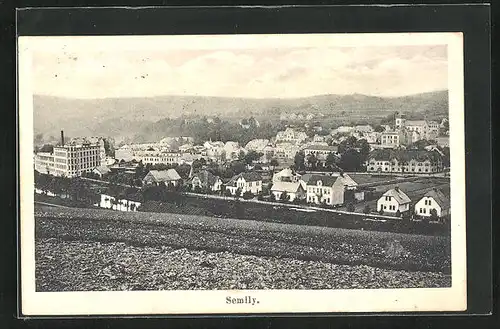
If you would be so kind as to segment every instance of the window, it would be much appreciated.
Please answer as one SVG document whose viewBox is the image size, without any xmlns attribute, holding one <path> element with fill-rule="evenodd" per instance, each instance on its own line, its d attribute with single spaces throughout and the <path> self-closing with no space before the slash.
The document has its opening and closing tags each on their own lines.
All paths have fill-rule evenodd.
<svg viewBox="0 0 500 329">
<path fill-rule="evenodd" d="M 426 208 L 423 208 L 423 212 L 425 215 L 426 211 Z"/>
<path fill-rule="evenodd" d="M 431 203 L 431 200 L 428 200 L 428 204 L 430 207 Z"/>
<path fill-rule="evenodd" d="M 384 211 L 386 208 L 385 204 L 383 207 Z"/>
</svg>

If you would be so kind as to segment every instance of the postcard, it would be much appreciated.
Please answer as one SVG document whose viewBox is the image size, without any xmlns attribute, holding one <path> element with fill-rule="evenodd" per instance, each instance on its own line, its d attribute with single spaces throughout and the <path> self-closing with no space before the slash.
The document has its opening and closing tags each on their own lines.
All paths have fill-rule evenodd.
<svg viewBox="0 0 500 329">
<path fill-rule="evenodd" d="M 21 307 L 23 315 L 137 315 L 466 311 L 466 252 L 463 34 L 444 33 L 421 33 L 96 36 L 20 36 L 18 40 L 20 189 Z"/>
</svg>

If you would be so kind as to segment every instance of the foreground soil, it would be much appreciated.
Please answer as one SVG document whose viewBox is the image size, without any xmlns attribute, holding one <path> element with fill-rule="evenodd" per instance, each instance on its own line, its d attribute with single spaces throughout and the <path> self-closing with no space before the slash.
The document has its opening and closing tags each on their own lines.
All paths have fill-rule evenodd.
<svg viewBox="0 0 500 329">
<path fill-rule="evenodd" d="M 106 210 L 51 208 L 36 208 L 36 282 L 38 291 L 197 289 L 294 289 L 444 287 L 450 286 L 450 238 L 342 229 L 241 220 L 171 214 L 127 213 Z"/>
<path fill-rule="evenodd" d="M 80 241 L 64 241 L 53 239 L 40 239 L 36 244 L 37 278 L 37 291 L 93 291 L 138 290 L 249 289 L 333 289 L 378 288 L 441 287 L 450 286 L 450 277 L 439 273 L 386 270 L 363 265 L 339 265 L 317 261 L 305 261 L 289 258 L 280 258 L 240 255 L 228 252 L 215 253 L 167 247 L 136 247 L 121 243 L 107 243 Z"/>
</svg>

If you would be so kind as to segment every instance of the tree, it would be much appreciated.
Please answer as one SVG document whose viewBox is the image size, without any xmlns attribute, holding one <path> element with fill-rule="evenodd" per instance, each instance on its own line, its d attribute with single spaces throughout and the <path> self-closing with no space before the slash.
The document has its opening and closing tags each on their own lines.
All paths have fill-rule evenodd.
<svg viewBox="0 0 500 329">
<path fill-rule="evenodd" d="M 397 218 L 398 217 L 401 217 L 401 211 L 398 209 L 395 214 Z"/>
<path fill-rule="evenodd" d="M 357 141 L 357 146 L 360 150 L 359 152 L 361 156 L 361 162 L 364 163 L 368 158 L 370 151 L 370 146 L 366 139 L 361 139 Z"/>
<path fill-rule="evenodd" d="M 231 161 L 230 168 L 228 168 L 232 171 L 233 175 L 237 175 L 245 171 L 246 166 L 245 165 L 242 161 L 233 161 L 232 163 Z"/>
<path fill-rule="evenodd" d="M 362 161 L 361 156 L 359 152 L 353 149 L 349 149 L 344 153 L 342 155 L 339 163 L 339 167 L 340 167 L 345 171 L 358 171 L 362 166 Z"/>
<path fill-rule="evenodd" d="M 271 158 L 270 165 L 273 169 L 271 170 L 274 170 L 278 165 L 279 167 L 279 163 L 277 159 L 273 158 L 272 160 Z"/>
<path fill-rule="evenodd" d="M 280 196 L 280 201 L 288 201 L 289 199 L 289 197 L 286 191 L 283 191 Z"/>
<path fill-rule="evenodd" d="M 297 152 L 294 158 L 294 163 L 296 171 L 297 170 L 302 170 L 304 169 L 305 155 L 303 151 L 298 151 L 300 152 Z"/>
<path fill-rule="evenodd" d="M 438 217 L 437 210 L 434 208 L 430 210 L 430 219 L 433 221 L 437 221 L 438 219 Z"/>
<path fill-rule="evenodd" d="M 235 195 L 234 195 L 237 200 L 241 195 L 242 193 L 242 189 L 239 187 L 238 187 L 235 192 Z"/>
<path fill-rule="evenodd" d="M 379 210 L 379 214 L 381 215 L 384 215 L 384 212 L 382 208 Z"/>
<path fill-rule="evenodd" d="M 374 131 L 377 132 L 384 132 L 385 130 L 385 129 L 382 125 L 378 124 L 374 126 Z"/>
<path fill-rule="evenodd" d="M 162 163 L 157 163 L 159 164 L 155 164 L 151 166 L 151 170 L 157 170 L 161 171 L 169 169 L 169 168 L 166 164 Z"/>
<path fill-rule="evenodd" d="M 368 214 L 369 214 L 371 210 L 370 211 L 370 207 L 367 203 L 367 206 L 366 204 L 363 210 L 363 213 Z"/>
<path fill-rule="evenodd" d="M 243 199 L 248 200 L 253 198 L 254 196 L 252 192 L 248 191 L 247 191 L 243 193 Z"/>
<path fill-rule="evenodd" d="M 200 169 L 202 168 L 203 164 L 201 160 L 197 159 L 195 159 L 192 164 L 193 173 L 194 172 L 195 172 Z"/>
<path fill-rule="evenodd" d="M 248 152 L 248 153 L 244 155 L 243 160 L 246 164 L 250 165 L 255 161 L 259 160 L 263 154 L 261 153 L 259 153 L 253 150 L 252 150 Z"/>
<path fill-rule="evenodd" d="M 318 160 L 314 154 L 310 153 L 307 157 L 307 162 L 310 167 L 315 168 L 317 165 Z"/>
<path fill-rule="evenodd" d="M 336 155 L 332 152 L 330 152 L 327 157 L 325 162 L 325 166 L 330 168 L 332 169 L 338 165 L 336 165 L 337 159 Z"/>
<path fill-rule="evenodd" d="M 269 196 L 269 201 L 273 202 L 276 201 L 276 197 L 275 197 L 274 193 L 271 193 Z"/>
<path fill-rule="evenodd" d="M 354 204 L 353 203 L 349 203 L 346 208 L 348 212 L 354 212 L 355 210 Z"/>
<path fill-rule="evenodd" d="M 230 190 L 230 189 L 225 188 L 223 193 L 225 197 L 226 196 L 227 197 L 232 196 L 232 194 Z"/>
</svg>

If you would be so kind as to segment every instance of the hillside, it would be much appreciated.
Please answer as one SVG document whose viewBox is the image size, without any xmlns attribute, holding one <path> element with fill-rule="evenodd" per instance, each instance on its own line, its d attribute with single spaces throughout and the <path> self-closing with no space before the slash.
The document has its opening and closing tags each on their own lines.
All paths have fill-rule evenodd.
<svg viewBox="0 0 500 329">
<path fill-rule="evenodd" d="M 281 113 L 298 114 L 321 113 L 329 120 L 348 120 L 353 121 L 370 118 L 377 119 L 395 111 L 411 114 L 446 115 L 448 108 L 448 91 L 438 91 L 422 94 L 392 98 L 384 98 L 357 94 L 349 95 L 324 95 L 291 99 L 254 99 L 192 96 L 164 96 L 144 98 L 98 99 L 71 99 L 37 95 L 34 96 L 34 133 L 42 133 L 47 136 L 58 136 L 59 130 L 64 129 L 69 136 L 84 135 L 110 135 L 118 138 L 134 136 L 148 130 L 149 125 L 162 119 L 196 115 L 217 116 L 227 119 L 238 119 L 251 116 L 262 119 L 278 119 Z"/>
</svg>

